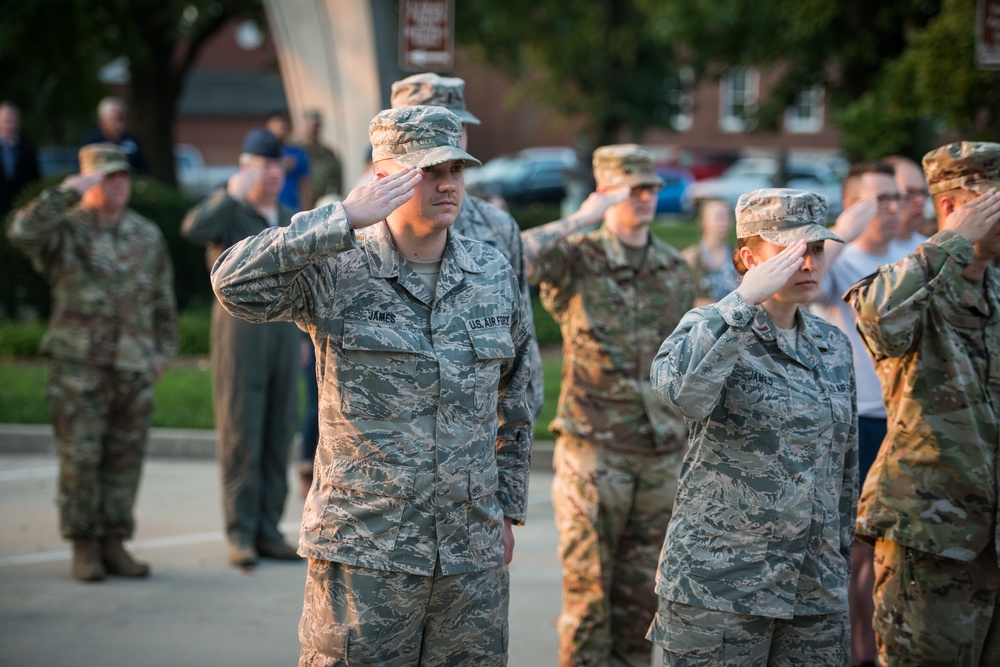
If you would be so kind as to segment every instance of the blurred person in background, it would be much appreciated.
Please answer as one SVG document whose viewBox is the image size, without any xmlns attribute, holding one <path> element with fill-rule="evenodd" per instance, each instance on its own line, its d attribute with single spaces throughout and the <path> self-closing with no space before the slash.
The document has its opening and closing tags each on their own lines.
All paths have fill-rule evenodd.
<svg viewBox="0 0 1000 667">
<path fill-rule="evenodd" d="M 699 242 L 684 249 L 681 253 L 693 272 L 696 290 L 694 306 L 699 307 L 716 302 L 734 290 L 739 285 L 739 276 L 732 263 L 733 250 L 730 240 L 733 224 L 733 220 L 727 202 L 719 199 L 705 199 L 698 202 L 698 219 L 701 235 Z"/>
<path fill-rule="evenodd" d="M 891 156 L 882 160 L 893 167 L 895 180 L 902 199 L 900 205 L 900 224 L 896 237 L 898 248 L 906 255 L 910 254 L 928 238 L 923 232 L 927 231 L 928 221 L 925 215 L 925 208 L 929 198 L 927 182 L 921 167 L 914 161 L 902 156 Z"/>
<path fill-rule="evenodd" d="M 341 160 L 335 151 L 321 143 L 321 137 L 323 120 L 322 113 L 316 109 L 305 112 L 304 119 L 305 123 L 304 140 L 301 147 L 306 153 L 310 167 L 311 199 L 302 203 L 309 209 L 316 207 L 321 199 L 338 199 L 344 194 L 343 185 L 343 172 Z"/>
<path fill-rule="evenodd" d="M 682 416 L 655 399 L 648 372 L 659 345 L 695 301 L 692 273 L 678 251 L 649 232 L 662 180 L 654 171 L 651 152 L 635 144 L 600 146 L 593 154 L 592 166 L 597 188 L 574 215 L 522 233 L 529 282 L 540 285 L 542 303 L 562 328 L 564 364 L 559 406 L 550 428 L 556 435 L 552 494 L 563 574 L 563 603 L 558 625 L 560 667 L 647 665 L 653 648 L 644 636 L 658 604 L 653 588 L 659 550 L 670 518 L 687 435 Z"/>
<path fill-rule="evenodd" d="M 0 100 L 0 219 L 5 218 L 17 197 L 27 184 L 40 179 L 37 148 L 20 134 L 20 110 L 13 102 Z"/>
<path fill-rule="evenodd" d="M 129 111 L 126 103 L 122 98 L 115 96 L 109 96 L 100 100 L 97 109 L 97 116 L 98 126 L 86 134 L 80 142 L 80 146 L 95 143 L 112 143 L 120 146 L 127 156 L 133 172 L 138 175 L 145 175 L 149 173 L 149 166 L 137 138 L 128 128 L 128 119 Z"/>
<path fill-rule="evenodd" d="M 42 349 L 52 361 L 46 387 L 59 461 L 58 503 L 62 536 L 72 542 L 72 574 L 80 581 L 102 581 L 107 574 L 128 577 L 148 577 L 150 566 L 137 561 L 124 549 L 123 541 L 131 538 L 134 528 L 133 512 L 153 407 L 153 385 L 177 350 L 173 271 L 163 234 L 155 224 L 127 208 L 131 190 L 130 167 L 123 149 L 113 144 L 89 144 L 79 150 L 80 173 L 47 190 L 13 216 L 7 231 L 11 244 L 31 259 L 33 267 L 51 283 L 52 313 Z"/>
<path fill-rule="evenodd" d="M 255 568 L 259 557 L 298 561 L 295 549 L 284 541 L 279 525 L 287 495 L 287 469 L 290 447 L 298 419 L 298 377 L 300 332 L 290 323 L 252 324 L 232 316 L 217 302 L 213 303 L 210 354 L 218 457 L 222 481 L 224 514 L 230 564 L 242 568 Z M 285 177 L 281 142 L 269 131 L 261 127 L 247 133 L 239 160 L 239 171 L 231 177 L 226 185 L 190 210 L 182 223 L 181 234 L 190 241 L 205 246 L 209 270 L 225 249 L 268 228 L 288 226 L 293 212 L 278 200 Z"/>
<path fill-rule="evenodd" d="M 295 213 L 310 207 L 314 201 L 310 177 L 311 173 L 311 168 L 307 152 L 301 147 L 289 142 L 291 135 L 291 124 L 288 114 L 284 112 L 277 112 L 272 114 L 266 119 L 265 127 L 282 143 L 282 161 L 285 171 L 285 179 L 278 199 Z"/>
</svg>

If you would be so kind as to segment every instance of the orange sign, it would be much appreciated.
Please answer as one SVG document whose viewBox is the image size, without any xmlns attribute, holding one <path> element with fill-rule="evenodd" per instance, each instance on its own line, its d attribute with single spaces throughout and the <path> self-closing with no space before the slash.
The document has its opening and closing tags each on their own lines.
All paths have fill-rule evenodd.
<svg viewBox="0 0 1000 667">
<path fill-rule="evenodd" d="M 453 68 L 454 54 L 454 8 L 451 0 L 400 0 L 399 6 L 400 24 L 399 28 L 400 44 L 399 52 L 400 68 L 405 71 L 449 71 Z"/>
<path fill-rule="evenodd" d="M 976 66 L 980 69 L 1000 69 L 1000 0 L 978 0 L 977 7 L 976 34 Z"/>
</svg>

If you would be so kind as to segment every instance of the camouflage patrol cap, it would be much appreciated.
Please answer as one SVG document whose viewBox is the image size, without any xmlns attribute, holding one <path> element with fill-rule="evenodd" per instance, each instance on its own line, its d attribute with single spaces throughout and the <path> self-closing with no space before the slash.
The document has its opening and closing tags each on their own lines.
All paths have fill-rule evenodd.
<svg viewBox="0 0 1000 667">
<path fill-rule="evenodd" d="M 371 122 L 369 130 L 373 162 L 391 158 L 402 164 L 422 168 L 454 160 L 463 160 L 468 165 L 479 166 L 481 163 L 461 148 L 462 127 L 458 117 L 452 112 L 440 106 L 412 106 L 380 111 Z"/>
<path fill-rule="evenodd" d="M 649 185 L 662 186 L 663 181 L 654 171 L 652 154 L 644 148 L 636 144 L 603 145 L 594 151 L 592 163 L 595 180 L 599 187 L 609 187 Z"/>
<path fill-rule="evenodd" d="M 979 193 L 984 193 L 991 187 L 1000 187 L 1000 144 L 985 142 L 959 142 L 946 145 L 933 150 L 926 154 L 922 161 L 930 195 L 954 189 L 963 188 Z"/>
<path fill-rule="evenodd" d="M 840 238 L 827 229 L 827 206 L 825 200 L 817 194 L 802 190 L 782 188 L 762 188 L 740 195 L 735 209 L 737 238 L 743 239 L 758 236 L 769 242 L 785 247 L 799 241 L 811 242 L 829 240 L 844 243 Z"/>
<path fill-rule="evenodd" d="M 79 149 L 78 157 L 81 174 L 88 174 L 98 172 L 106 175 L 124 171 L 131 171 L 131 166 L 128 162 L 126 153 L 120 146 L 112 143 L 99 143 L 85 145 Z"/>
<path fill-rule="evenodd" d="M 456 114 L 462 122 L 478 125 L 480 121 L 467 110 L 464 99 L 464 80 L 456 77 L 442 77 L 434 73 L 419 73 L 392 83 L 391 94 L 391 108 L 398 108 L 421 105 L 428 106 L 442 106 Z"/>
</svg>

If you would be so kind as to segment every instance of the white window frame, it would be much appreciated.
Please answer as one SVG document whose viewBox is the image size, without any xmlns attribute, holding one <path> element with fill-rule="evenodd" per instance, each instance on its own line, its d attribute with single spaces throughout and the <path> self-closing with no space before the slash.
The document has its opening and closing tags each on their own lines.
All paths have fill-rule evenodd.
<svg viewBox="0 0 1000 667">
<path fill-rule="evenodd" d="M 824 126 L 825 106 L 825 89 L 820 83 L 798 93 L 794 103 L 785 110 L 784 121 L 785 130 L 792 134 L 815 134 L 821 132 Z"/>
<path fill-rule="evenodd" d="M 685 132 L 691 130 L 693 122 L 694 97 L 693 93 L 695 77 L 693 68 L 689 66 L 682 66 L 676 72 L 676 78 L 672 77 L 665 82 L 665 96 L 670 113 L 667 119 L 670 126 L 675 132 Z M 677 85 L 673 85 L 676 80 Z"/>
<path fill-rule="evenodd" d="M 735 67 L 728 70 L 719 80 L 720 110 L 719 121 L 720 129 L 725 132 L 734 133 L 745 132 L 752 129 L 756 126 L 756 114 L 759 95 L 759 72 L 754 68 Z M 736 113 L 737 107 L 743 107 L 743 114 Z"/>
</svg>

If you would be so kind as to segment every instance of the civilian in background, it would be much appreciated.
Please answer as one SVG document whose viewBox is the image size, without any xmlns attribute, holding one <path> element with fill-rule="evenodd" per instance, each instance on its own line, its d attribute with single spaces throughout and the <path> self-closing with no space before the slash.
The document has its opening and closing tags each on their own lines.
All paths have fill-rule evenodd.
<svg viewBox="0 0 1000 667">
<path fill-rule="evenodd" d="M 926 231 L 928 221 L 925 217 L 925 207 L 929 197 L 928 186 L 922 168 L 914 161 L 902 156 L 890 156 L 883 161 L 893 166 L 895 181 L 901 196 L 900 210 L 900 225 L 896 237 L 897 244 L 904 255 L 913 253 L 920 244 L 928 239 L 920 230 Z M 931 225 L 937 227 L 932 220 Z"/>
<path fill-rule="evenodd" d="M 310 208 L 314 208 L 322 197 L 332 197 L 338 200 L 343 194 L 343 172 L 341 160 L 335 151 L 323 144 L 320 140 L 322 129 L 322 113 L 317 110 L 312 110 L 305 113 L 305 124 L 304 141 L 301 147 L 307 154 L 311 175 L 311 199 L 307 202 L 303 202 Z"/>
<path fill-rule="evenodd" d="M 26 185 L 40 178 L 37 151 L 34 145 L 23 138 L 20 134 L 20 109 L 10 101 L 1 101 L 0 106 L 0 164 L 0 214 L 0 218 L 5 217 L 10 210 L 16 198 Z"/>
<path fill-rule="evenodd" d="M 285 181 L 279 196 L 280 202 L 295 212 L 301 211 L 305 207 L 311 206 L 313 202 L 312 187 L 310 181 L 310 165 L 308 156 L 302 147 L 288 143 L 291 133 L 291 127 L 288 115 L 283 112 L 277 112 L 268 117 L 265 126 L 282 144 L 282 161 L 285 171 Z"/>
<path fill-rule="evenodd" d="M 99 103 L 97 110 L 98 127 L 86 134 L 80 142 L 81 146 L 97 143 L 112 143 L 120 146 L 127 156 L 130 165 L 134 174 L 140 175 L 149 174 L 149 167 L 143 152 L 135 135 L 128 130 L 128 106 L 122 98 L 113 96 L 104 97 Z"/>
</svg>

